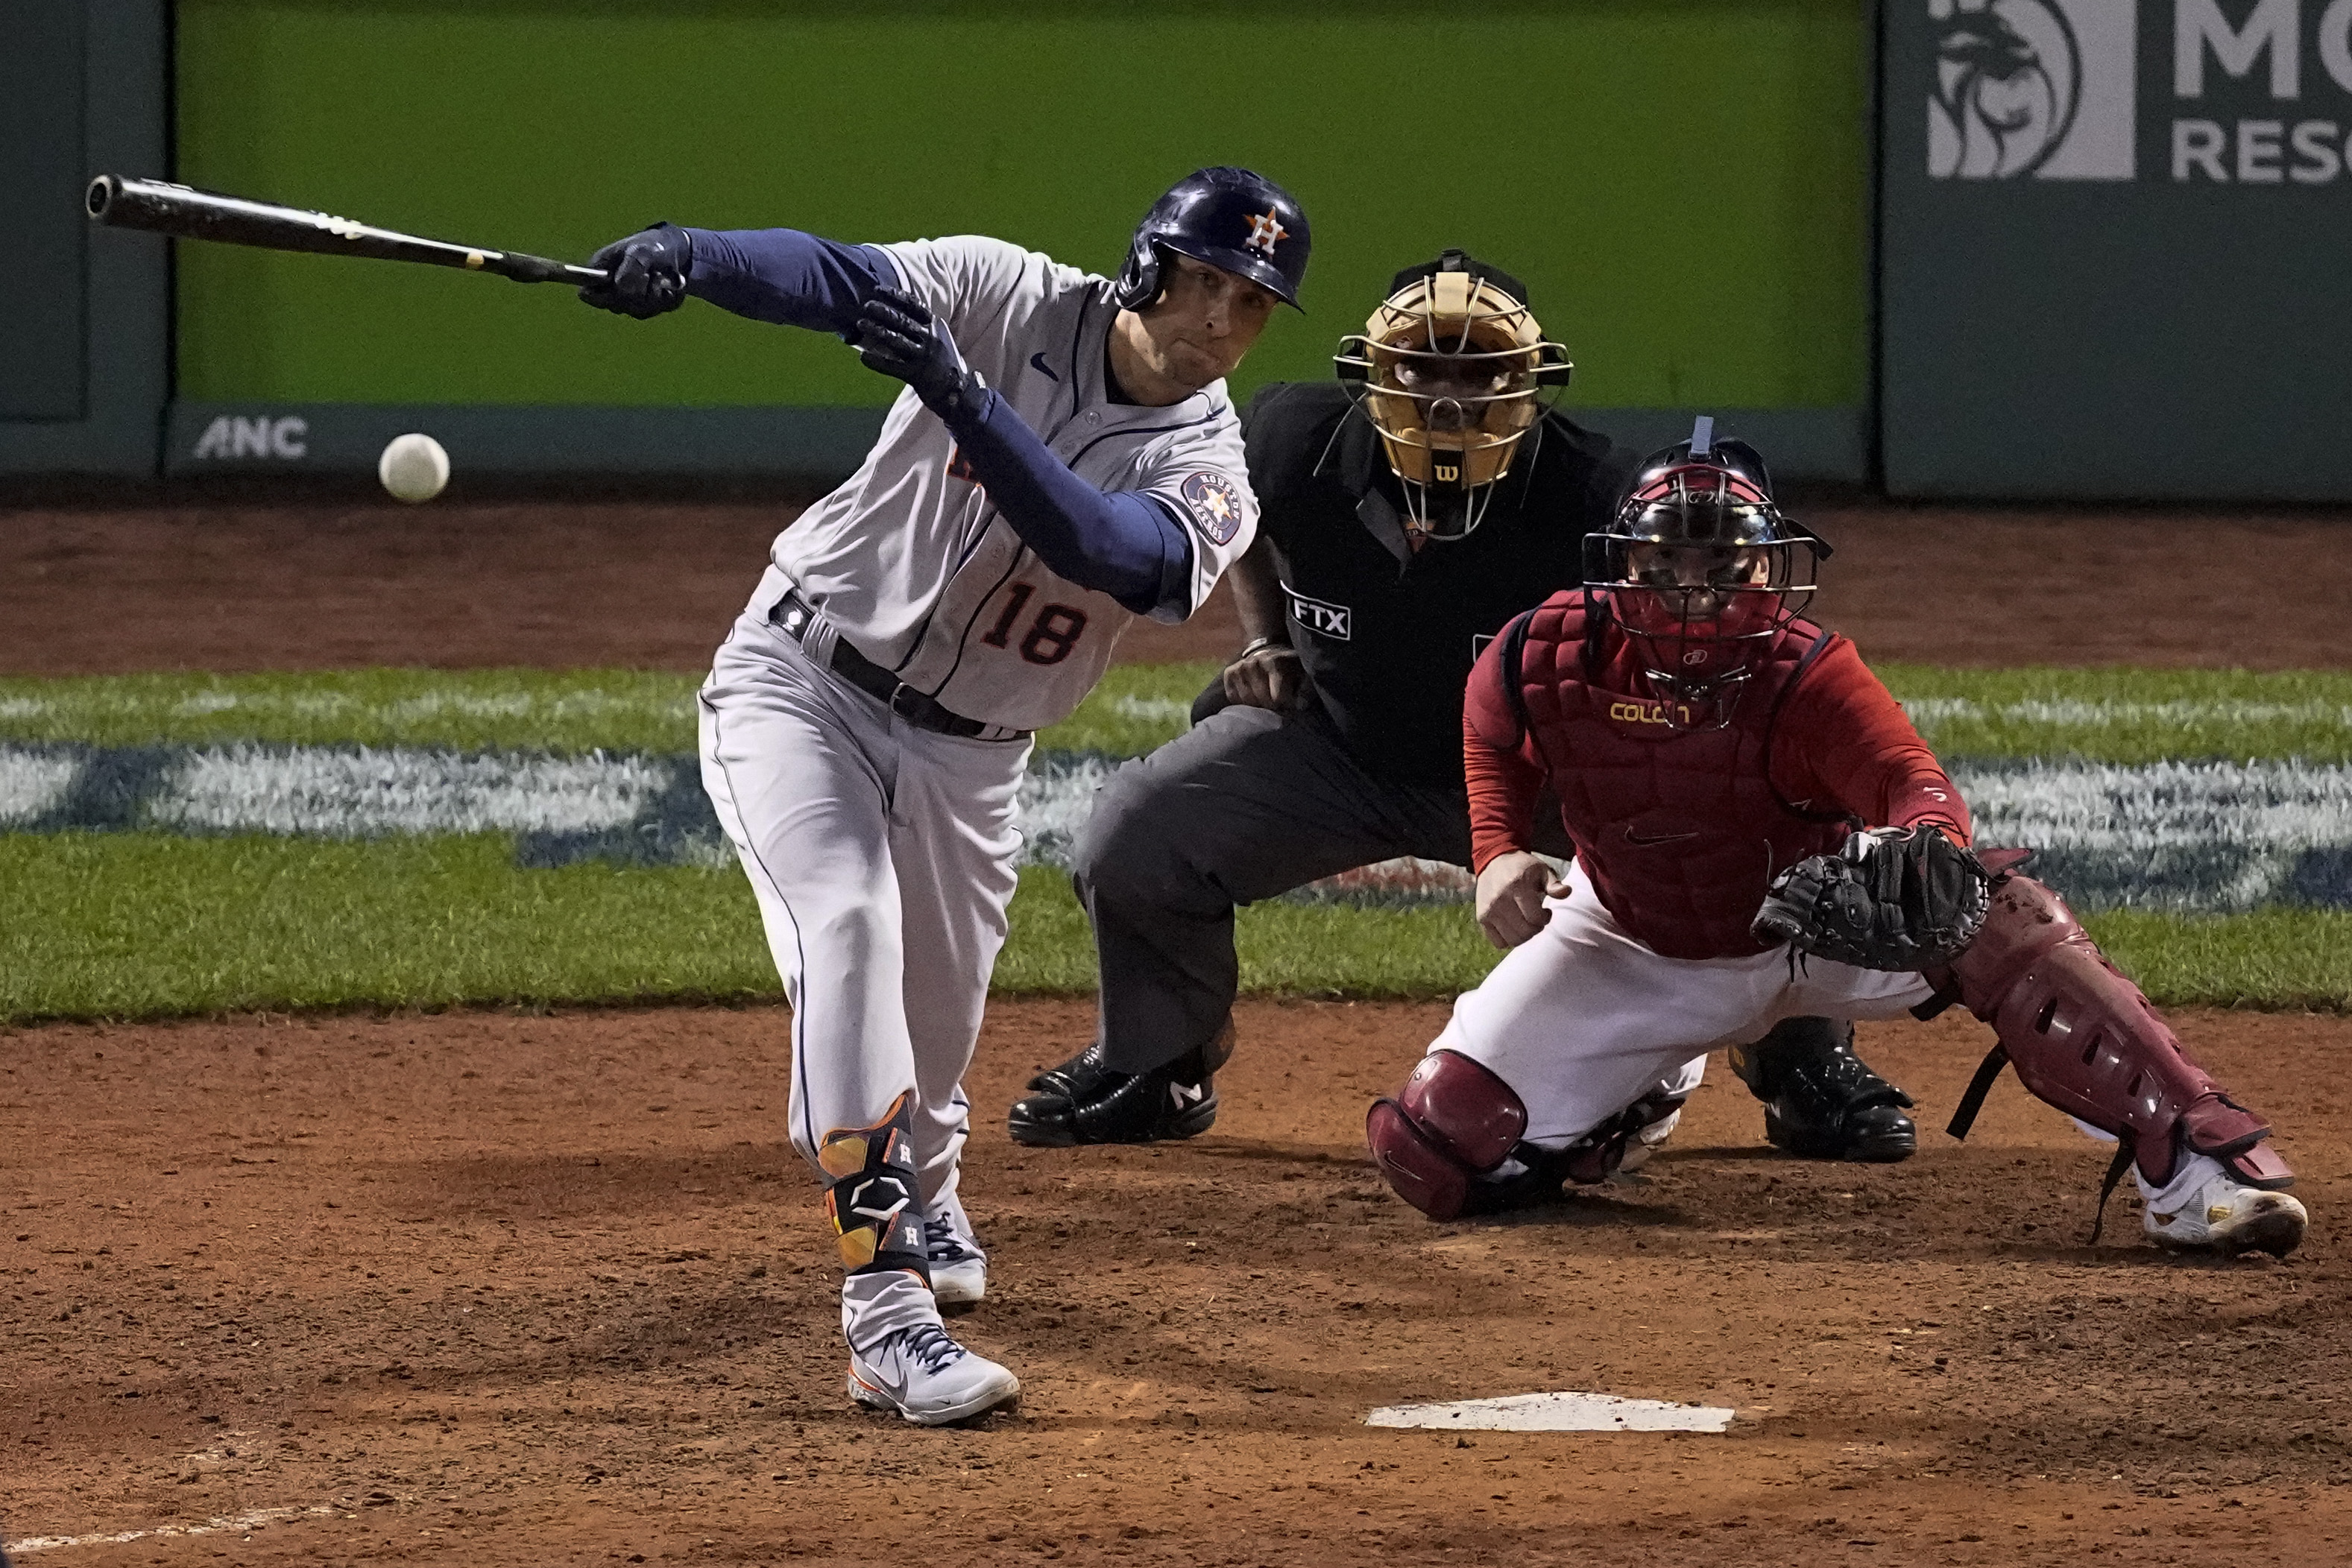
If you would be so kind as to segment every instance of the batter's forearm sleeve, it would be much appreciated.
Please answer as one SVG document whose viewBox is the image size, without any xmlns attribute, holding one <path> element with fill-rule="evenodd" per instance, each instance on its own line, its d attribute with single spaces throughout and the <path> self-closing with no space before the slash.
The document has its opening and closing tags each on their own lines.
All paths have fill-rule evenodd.
<svg viewBox="0 0 2352 1568">
<path fill-rule="evenodd" d="M 896 267 L 884 253 L 871 246 L 844 244 L 788 228 L 743 231 L 716 231 L 687 228 L 693 251 L 688 292 L 730 312 L 754 319 L 850 336 L 863 304 L 877 287 L 899 286 Z"/>
<path fill-rule="evenodd" d="M 1055 572 L 1076 584 L 1103 591 L 1139 615 L 1164 607 L 1186 613 L 1191 612 L 1192 546 L 1186 530 L 1158 501 L 1137 492 L 1104 492 L 1077 476 L 1044 444 L 1003 398 L 991 391 L 974 410 L 950 422 L 963 464 L 978 477 L 991 500 L 1020 538 Z"/>
<path fill-rule="evenodd" d="M 1501 853 L 1531 848 L 1535 810 L 1544 781 L 1543 769 L 1517 750 L 1496 747 L 1481 734 L 1475 721 L 1465 716 L 1464 730 L 1465 769 L 1473 850 L 1471 869 L 1475 875 Z"/>
</svg>

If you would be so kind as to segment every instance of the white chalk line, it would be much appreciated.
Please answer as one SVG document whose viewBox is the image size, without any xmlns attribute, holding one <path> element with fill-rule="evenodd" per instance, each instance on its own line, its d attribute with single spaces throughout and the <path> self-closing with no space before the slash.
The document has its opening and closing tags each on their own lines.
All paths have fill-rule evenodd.
<svg viewBox="0 0 2352 1568">
<path fill-rule="evenodd" d="M 1192 705 L 1192 700 L 1164 697 L 1143 697 L 1129 695 L 1113 698 L 1108 706 L 1118 716 L 1131 721 L 1159 724 L 1179 724 L 1189 719 Z"/>
<path fill-rule="evenodd" d="M 278 748 L 242 746 L 193 750 L 177 767 L 148 812 L 159 827 L 340 837 L 500 831 L 581 831 L 623 827 L 671 784 L 672 768 L 662 759 L 635 757 L 474 756 L 401 749 Z"/>
<path fill-rule="evenodd" d="M 193 1537 L 225 1532 L 240 1532 L 294 1519 L 336 1515 L 353 1516 L 332 1503 L 302 1508 L 288 1507 L 257 1510 L 237 1515 L 216 1518 L 188 1525 L 163 1525 L 128 1531 L 72 1536 L 33 1537 L 0 1543 L 0 1549 L 16 1557 L 87 1545 L 126 1543 L 142 1540 Z"/>
<path fill-rule="evenodd" d="M 355 747 L 312 747 L 236 745 L 173 748 L 130 811 L 138 826 L 190 832 L 251 832 L 338 839 L 494 831 L 566 835 L 655 831 L 679 862 L 724 867 L 729 850 L 705 812 L 653 821 L 678 810 L 692 758 L 635 754 L 561 756 Z M 2312 852 L 2352 850 L 2352 765 L 2280 760 L 2121 765 L 2039 760 L 1954 762 L 1951 772 L 1974 813 L 1980 842 L 2032 846 L 2059 856 L 2082 898 L 2217 912 L 2255 908 L 2285 895 Z M 1067 869 L 1099 787 L 1119 764 L 1093 754 L 1045 756 L 1021 782 L 1016 810 L 1024 840 L 1019 863 Z M 102 753 L 0 743 L 0 831 L 75 808 L 82 767 L 102 767 Z M 1314 885 L 1304 896 L 1349 902 L 1439 904 L 1466 898 L 1469 880 L 1454 868 L 1391 861 Z"/>
<path fill-rule="evenodd" d="M 22 751 L 0 747 L 0 825 L 29 821 L 55 809 L 63 800 L 75 781 L 79 764 L 70 756 Z"/>
</svg>

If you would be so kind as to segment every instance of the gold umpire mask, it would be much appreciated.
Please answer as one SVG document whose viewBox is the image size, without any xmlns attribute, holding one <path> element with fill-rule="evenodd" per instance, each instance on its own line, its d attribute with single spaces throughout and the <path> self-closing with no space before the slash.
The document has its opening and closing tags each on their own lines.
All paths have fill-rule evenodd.
<svg viewBox="0 0 2352 1568">
<path fill-rule="evenodd" d="M 1433 269 L 1402 284 L 1373 313 L 1363 332 L 1344 338 L 1335 361 L 1340 379 L 1353 384 L 1404 492 L 1408 528 L 1423 538 L 1458 538 L 1470 533 L 1482 518 L 1496 483 L 1509 472 L 1523 438 L 1543 413 L 1545 393 L 1567 382 L 1572 368 L 1562 347 L 1547 340 L 1528 305 L 1496 279 L 1473 269 L 1460 252 L 1447 252 Z"/>
</svg>

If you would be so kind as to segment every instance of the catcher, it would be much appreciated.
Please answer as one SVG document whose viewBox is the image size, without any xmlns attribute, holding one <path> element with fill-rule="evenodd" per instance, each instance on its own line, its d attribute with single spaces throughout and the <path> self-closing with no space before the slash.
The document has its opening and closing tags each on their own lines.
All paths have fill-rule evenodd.
<svg viewBox="0 0 2352 1568">
<path fill-rule="evenodd" d="M 2087 936 L 2057 894 L 2017 871 L 2021 853 L 1970 853 L 1969 813 L 1945 772 L 1850 643 L 1797 617 L 1826 547 L 1776 507 L 1762 460 L 1700 419 L 1692 438 L 1649 459 L 1607 530 L 1588 542 L 1585 582 L 1517 618 L 1475 664 L 1465 702 L 1465 744 L 1480 921 L 1512 949 L 1481 986 L 1466 994 L 1402 1091 L 1370 1108 L 1367 1137 L 1385 1177 L 1403 1199 L 1437 1219 L 1535 1201 L 1620 1167 L 1697 1084 L 1709 1046 L 1748 1040 L 1790 1015 L 1922 1019 L 1957 1000 L 1993 1028 L 1998 1040 L 1951 1126 L 1961 1136 L 2004 1061 L 2036 1097 L 2119 1141 L 2100 1203 L 2129 1167 L 2143 1195 L 2145 1233 L 2172 1249 L 2287 1253 L 2300 1242 L 2307 1218 L 2263 1119 L 2230 1099 Z M 1578 854 L 1564 881 L 1531 852 L 1538 794 L 1549 784 Z"/>
<path fill-rule="evenodd" d="M 1097 1039 L 1073 1059 L 1039 1076 L 1008 1117 L 1016 1141 L 1051 1146 L 1192 1137 L 1218 1113 L 1213 1075 L 1227 1058 L 1237 977 L 1234 906 L 1398 855 L 1467 866 L 1472 846 L 1461 763 L 1462 695 L 1475 651 L 1516 614 L 1581 578 L 1584 534 L 1608 527 L 1633 457 L 1543 403 L 1571 369 L 1561 346 L 1546 339 L 1518 280 L 1457 250 L 1399 274 L 1361 334 L 1342 340 L 1337 381 L 1266 387 L 1244 419 L 1251 480 L 1264 507 L 1258 540 L 1232 570 L 1247 645 L 1196 703 L 1189 733 L 1121 770 L 1101 791 L 1078 844 L 1075 881 L 1099 948 L 1101 1006 Z M 1791 1152 L 1812 1156 L 1897 1161 L 1916 1146 L 1906 1097 L 1853 1054 L 1850 1026 L 1803 1017 L 1781 1021 L 1736 1060 L 1766 1107 L 1767 1137 Z M 1538 848 L 1572 853 L 1555 823 Z"/>
</svg>

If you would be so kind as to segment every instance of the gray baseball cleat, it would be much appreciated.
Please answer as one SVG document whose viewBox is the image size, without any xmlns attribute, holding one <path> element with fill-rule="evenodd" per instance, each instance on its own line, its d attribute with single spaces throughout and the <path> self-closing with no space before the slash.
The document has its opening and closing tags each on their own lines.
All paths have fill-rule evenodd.
<svg viewBox="0 0 2352 1568">
<path fill-rule="evenodd" d="M 846 1391 L 856 1403 L 870 1409 L 897 1414 L 909 1423 L 924 1426 L 952 1425 L 1018 1403 L 1019 1380 L 1006 1368 L 961 1346 L 938 1323 L 920 1323 L 888 1333 L 867 1354 L 852 1349 Z"/>
<path fill-rule="evenodd" d="M 985 1253 L 978 1245 L 960 1204 L 951 1198 L 924 1220 L 923 1228 L 933 1298 L 942 1310 L 971 1307 L 983 1301 L 986 1291 L 987 1266 Z"/>
</svg>

